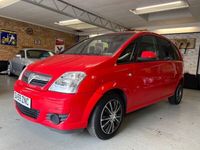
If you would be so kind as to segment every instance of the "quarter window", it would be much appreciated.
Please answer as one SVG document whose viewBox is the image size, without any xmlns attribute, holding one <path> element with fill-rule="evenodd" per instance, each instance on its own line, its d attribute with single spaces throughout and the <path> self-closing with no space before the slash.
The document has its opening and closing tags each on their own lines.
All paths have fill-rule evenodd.
<svg viewBox="0 0 200 150">
<path fill-rule="evenodd" d="M 118 59 L 118 61 L 116 62 L 121 63 L 126 63 L 133 62 L 135 50 L 136 48 L 137 43 L 136 45 L 137 42 L 132 42 L 134 43 L 129 44 L 122 53 Z"/>
</svg>

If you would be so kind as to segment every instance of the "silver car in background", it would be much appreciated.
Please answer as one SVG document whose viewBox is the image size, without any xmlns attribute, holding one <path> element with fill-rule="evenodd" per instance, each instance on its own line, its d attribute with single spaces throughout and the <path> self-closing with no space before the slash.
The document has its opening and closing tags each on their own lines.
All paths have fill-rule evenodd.
<svg viewBox="0 0 200 150">
<path fill-rule="evenodd" d="M 44 49 L 32 48 L 28 48 L 20 50 L 20 52 L 16 55 L 14 59 L 10 60 L 8 68 L 8 75 L 14 75 L 12 74 L 19 76 L 21 72 L 22 72 L 25 67 L 34 62 L 38 60 L 43 59 L 50 56 L 52 56 L 55 54 L 52 51 Z"/>
</svg>

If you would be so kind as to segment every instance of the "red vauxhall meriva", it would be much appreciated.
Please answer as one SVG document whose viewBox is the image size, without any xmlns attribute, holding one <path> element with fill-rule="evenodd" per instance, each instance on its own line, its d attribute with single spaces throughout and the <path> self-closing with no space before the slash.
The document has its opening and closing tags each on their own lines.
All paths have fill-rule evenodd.
<svg viewBox="0 0 200 150">
<path fill-rule="evenodd" d="M 164 37 L 153 33 L 145 32 L 138 33 L 128 32 L 117 33 L 102 35 L 82 41 L 61 54 L 37 62 L 28 66 L 21 74 L 14 87 L 14 97 L 17 110 L 21 116 L 31 121 L 39 123 L 48 127 L 60 130 L 71 130 L 88 128 L 89 133 L 101 139 L 108 139 L 114 136 L 119 128 L 123 120 L 125 114 L 157 102 L 164 99 L 168 98 L 171 104 L 180 104 L 183 93 L 183 61 L 180 53 L 174 44 Z"/>
</svg>

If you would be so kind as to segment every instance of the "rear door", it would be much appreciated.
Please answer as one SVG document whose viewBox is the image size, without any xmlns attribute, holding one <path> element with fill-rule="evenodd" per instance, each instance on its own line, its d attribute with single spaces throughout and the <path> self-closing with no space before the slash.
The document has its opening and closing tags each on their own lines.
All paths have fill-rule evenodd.
<svg viewBox="0 0 200 150">
<path fill-rule="evenodd" d="M 181 65 L 179 55 L 177 52 L 177 50 L 173 44 L 169 41 L 163 38 L 157 38 L 158 44 L 158 55 L 161 66 L 161 72 L 163 79 L 163 88 L 162 86 L 163 91 L 162 92 L 165 96 L 173 94 L 174 91 L 176 87 L 177 83 L 180 79 L 179 80 L 181 72 L 180 68 L 182 67 L 178 67 Z"/>
</svg>

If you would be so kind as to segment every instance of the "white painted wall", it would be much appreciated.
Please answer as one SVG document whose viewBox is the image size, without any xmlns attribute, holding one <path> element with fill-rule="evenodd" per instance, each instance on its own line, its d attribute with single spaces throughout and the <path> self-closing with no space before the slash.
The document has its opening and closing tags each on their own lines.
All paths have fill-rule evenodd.
<svg viewBox="0 0 200 150">
<path fill-rule="evenodd" d="M 170 39 L 179 39 L 196 38 L 196 44 L 195 49 L 188 49 L 187 53 L 185 54 L 183 54 L 183 52 L 185 51 L 183 50 L 180 51 L 182 52 L 184 60 L 184 71 L 194 75 L 196 74 L 197 66 L 198 56 L 199 52 L 200 40 L 200 33 L 187 33 L 185 34 L 179 34 L 163 35 L 166 37 Z M 200 73 L 200 67 L 199 69 L 199 75 Z"/>
</svg>

